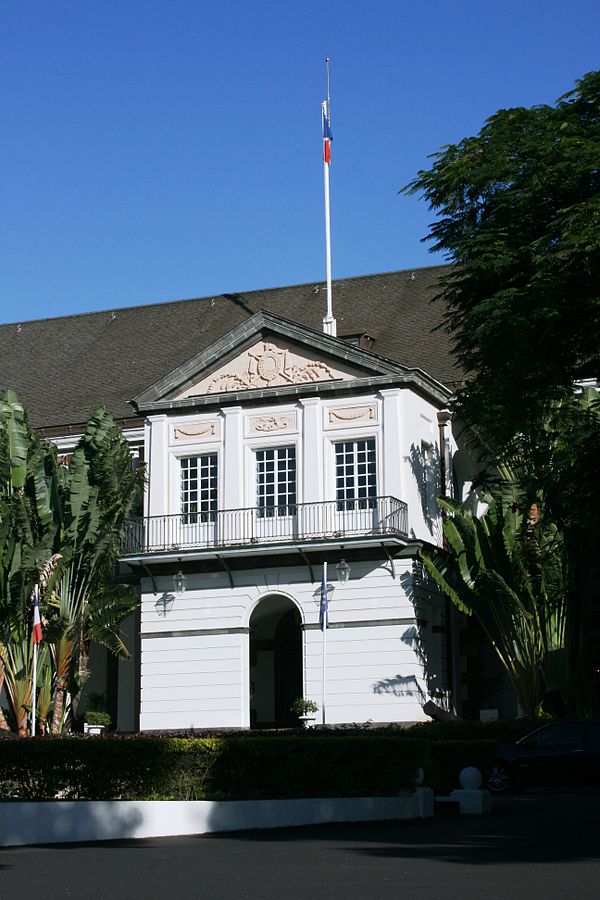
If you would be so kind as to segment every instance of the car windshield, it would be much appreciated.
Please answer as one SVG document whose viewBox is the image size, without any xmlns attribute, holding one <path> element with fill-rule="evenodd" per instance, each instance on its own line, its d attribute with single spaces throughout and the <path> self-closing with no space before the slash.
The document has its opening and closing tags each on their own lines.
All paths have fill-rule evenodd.
<svg viewBox="0 0 600 900">
<path fill-rule="evenodd" d="M 583 736 L 584 722 L 561 722 L 554 724 L 545 726 L 529 734 L 516 743 L 520 744 L 534 743 L 538 746 L 545 747 L 572 745 L 582 744 L 583 740 Z"/>
</svg>

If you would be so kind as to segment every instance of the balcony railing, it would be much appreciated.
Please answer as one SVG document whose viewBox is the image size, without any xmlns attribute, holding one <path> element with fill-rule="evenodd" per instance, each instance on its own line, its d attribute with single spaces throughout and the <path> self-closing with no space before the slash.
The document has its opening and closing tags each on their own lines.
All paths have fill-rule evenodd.
<svg viewBox="0 0 600 900">
<path fill-rule="evenodd" d="M 129 520 L 123 556 L 134 556 L 153 553 L 230 548 L 269 544 L 294 543 L 316 540 L 337 540 L 367 536 L 383 536 L 406 537 L 408 526 L 407 504 L 391 496 L 362 499 L 308 503 L 260 508 L 250 508 L 147 517 Z"/>
</svg>

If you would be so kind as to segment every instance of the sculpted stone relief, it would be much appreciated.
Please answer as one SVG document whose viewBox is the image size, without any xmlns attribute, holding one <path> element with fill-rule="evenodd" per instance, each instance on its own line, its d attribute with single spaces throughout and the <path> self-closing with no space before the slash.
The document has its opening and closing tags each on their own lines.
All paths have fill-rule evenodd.
<svg viewBox="0 0 600 900">
<path fill-rule="evenodd" d="M 208 393 L 249 389 L 324 380 L 333 380 L 335 376 L 328 365 L 317 361 L 299 365 L 291 364 L 288 360 L 288 350 L 281 350 L 271 343 L 264 343 L 261 351 L 256 352 L 248 351 L 246 370 L 240 373 L 233 371 L 223 372 L 210 381 L 206 389 Z"/>
<path fill-rule="evenodd" d="M 359 374 L 343 362 L 330 364 L 310 357 L 310 348 L 298 346 L 288 346 L 274 338 L 270 341 L 259 340 L 251 347 L 209 375 L 199 379 L 196 383 L 188 387 L 174 399 L 217 393 L 258 389 L 265 389 L 293 384 L 317 382 L 356 378 Z"/>
<path fill-rule="evenodd" d="M 358 424 L 365 422 L 373 422 L 376 418 L 376 410 L 375 405 L 371 405 L 358 407 L 342 407 L 330 410 L 328 416 L 328 423 L 333 426 L 338 425 Z"/>
<path fill-rule="evenodd" d="M 200 439 L 206 439 L 216 436 L 218 429 L 218 422 L 205 422 L 193 425 L 175 426 L 173 433 L 174 440 L 179 441 L 192 441 Z"/>
<path fill-rule="evenodd" d="M 295 430 L 296 424 L 295 414 L 270 415 L 254 417 L 249 420 L 250 431 L 256 433 L 270 433 L 280 431 L 286 431 Z"/>
</svg>

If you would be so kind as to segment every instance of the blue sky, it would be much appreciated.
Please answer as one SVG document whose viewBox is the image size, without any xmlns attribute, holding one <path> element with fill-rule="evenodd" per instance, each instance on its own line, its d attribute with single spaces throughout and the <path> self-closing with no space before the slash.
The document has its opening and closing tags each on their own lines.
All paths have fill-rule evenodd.
<svg viewBox="0 0 600 900">
<path fill-rule="evenodd" d="M 333 156 L 331 172 L 333 269 L 336 278 L 439 262 L 420 242 L 431 218 L 424 202 L 397 194 L 438 147 L 476 132 L 498 108 L 554 101 L 586 72 L 599 67 L 600 7 L 596 0 L 526 0 L 408 3 L 377 0 L 286 3 L 272 0 L 224 0 L 213 4 L 178 0 L 30 0 L 26 3 L 5 2 L 0 13 L 2 95 L 0 281 L 0 322 L 15 321 L 325 279 L 320 113 L 326 55 L 331 56 Z"/>
</svg>

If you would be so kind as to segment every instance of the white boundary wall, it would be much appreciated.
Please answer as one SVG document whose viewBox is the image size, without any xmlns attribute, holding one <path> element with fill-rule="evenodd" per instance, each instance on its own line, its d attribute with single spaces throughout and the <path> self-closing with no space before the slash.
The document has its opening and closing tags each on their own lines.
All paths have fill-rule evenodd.
<svg viewBox="0 0 600 900">
<path fill-rule="evenodd" d="M 285 827 L 340 822 L 392 820 L 428 817 L 433 814 L 433 792 L 427 788 L 419 788 L 414 793 L 394 797 L 237 801 L 12 801 L 0 803 L 0 846 L 65 843 L 202 834 L 260 828 Z"/>
</svg>

